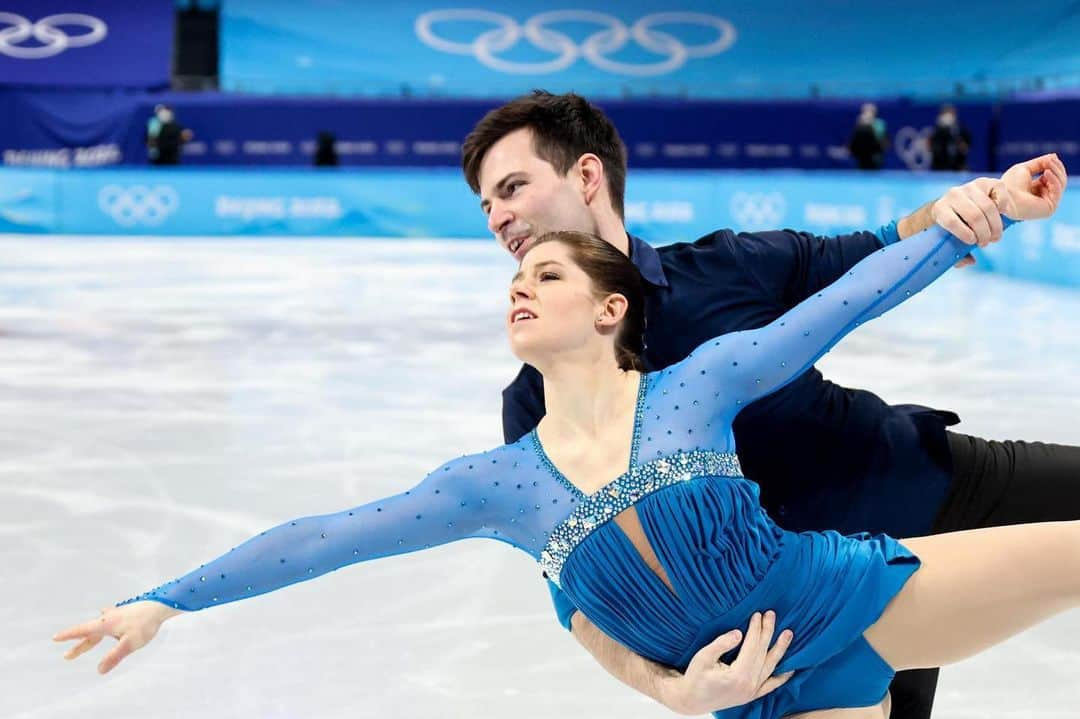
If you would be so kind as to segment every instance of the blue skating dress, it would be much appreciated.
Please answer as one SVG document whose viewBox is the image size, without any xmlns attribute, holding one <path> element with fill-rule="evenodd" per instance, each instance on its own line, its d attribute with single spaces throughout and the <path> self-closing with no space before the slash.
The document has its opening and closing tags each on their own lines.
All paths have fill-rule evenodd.
<svg viewBox="0 0 1080 719">
<path fill-rule="evenodd" d="M 861 636 L 920 565 L 917 559 L 890 536 L 843 536 L 831 532 L 794 534 L 780 529 L 759 506 L 757 485 L 741 476 L 730 424 L 741 408 L 799 375 L 850 330 L 923 288 L 968 252 L 968 247 L 945 233 L 927 232 L 871 254 L 842 278 L 764 328 L 725 335 L 704 343 L 681 363 L 641 377 L 629 470 L 594 493 L 584 494 L 549 460 L 535 431 L 515 443 L 450 461 L 409 491 L 337 513 L 292 520 L 260 534 L 191 573 L 128 601 L 154 600 L 182 610 L 197 610 L 269 592 L 362 561 L 415 551 L 474 536 L 500 540 L 528 553 L 591 621 L 635 653 L 683 670 L 697 650 L 723 632 L 745 627 L 753 611 L 775 609 L 778 627 L 793 629 L 795 639 L 778 670 L 797 672 L 784 687 L 750 704 L 715 713 L 724 719 L 769 719 L 817 709 L 873 705 L 882 699 L 894 672 Z M 634 511 L 652 551 L 671 583 L 670 588 L 644 561 L 643 556 L 613 518 Z M 784 436 L 775 437 L 776 452 L 784 452 Z"/>
</svg>

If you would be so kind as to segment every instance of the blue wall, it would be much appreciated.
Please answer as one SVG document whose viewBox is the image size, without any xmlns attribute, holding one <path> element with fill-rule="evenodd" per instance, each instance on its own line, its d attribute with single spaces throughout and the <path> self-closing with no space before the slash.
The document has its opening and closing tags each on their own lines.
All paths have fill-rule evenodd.
<svg viewBox="0 0 1080 719">
<path fill-rule="evenodd" d="M 180 168 L 168 170 L 57 170 L 0 168 L 0 232 L 106 235 L 158 235 L 177 236 L 247 235 L 481 238 L 488 234 L 478 203 L 456 170 L 299 170 L 281 169 L 237 170 Z M 627 227 L 657 244 L 693 239 L 720 226 L 748 230 L 789 227 L 825 234 L 878 226 L 908 213 L 966 178 L 960 175 L 821 173 L 782 171 L 735 172 L 638 170 L 628 177 Z M 1053 220 L 1020 224 L 979 260 L 982 267 L 1022 278 L 1080 287 L 1080 195 L 1073 189 Z"/>
<path fill-rule="evenodd" d="M 769 0 L 682 0 L 675 4 L 661 0 L 519 0 L 515 4 L 482 0 L 462 4 L 407 0 L 380 4 L 377 20 L 369 4 L 350 0 L 230 0 L 222 6 L 221 86 L 231 91 L 268 93 L 396 95 L 405 88 L 414 94 L 462 97 L 515 95 L 537 86 L 601 97 L 642 96 L 756 98 L 839 96 L 953 95 L 961 84 L 969 94 L 1017 89 L 1034 80 L 1076 84 L 1080 73 L 1080 10 L 1073 0 L 1018 3 L 1013 0 L 984 0 L 980 4 L 909 0 L 902 3 Z"/>
<path fill-rule="evenodd" d="M 5 90 L 0 86 L 0 163 L 7 166 L 84 168 L 148 164 L 145 140 L 147 121 L 159 101 L 173 105 L 182 124 L 194 131 L 194 140 L 184 147 L 184 166 L 311 166 L 318 131 L 334 132 L 343 167 L 459 166 L 462 140 L 486 112 L 502 103 L 494 100 L 370 99 L 251 97 L 234 94 L 87 90 Z M 655 100 L 602 100 L 597 103 L 615 123 L 627 147 L 630 168 L 754 169 L 849 169 L 854 167 L 845 147 L 860 105 L 857 101 L 745 102 L 726 101 L 694 102 Z M 969 168 L 973 172 L 993 171 L 1040 154 L 1057 152 L 1066 164 L 1080 162 L 1080 98 L 968 103 L 959 106 L 960 120 L 973 134 Z M 885 162 L 888 169 L 925 169 L 931 160 L 923 141 L 933 128 L 937 104 L 891 100 L 878 103 L 892 142 Z"/>
<path fill-rule="evenodd" d="M 0 85 L 45 88 L 160 88 L 169 87 L 174 33 L 174 9 L 170 0 L 93 0 L 89 2 L 74 0 L 5 0 L 0 7 L 4 18 L 0 25 L 4 44 L 0 51 Z"/>
</svg>

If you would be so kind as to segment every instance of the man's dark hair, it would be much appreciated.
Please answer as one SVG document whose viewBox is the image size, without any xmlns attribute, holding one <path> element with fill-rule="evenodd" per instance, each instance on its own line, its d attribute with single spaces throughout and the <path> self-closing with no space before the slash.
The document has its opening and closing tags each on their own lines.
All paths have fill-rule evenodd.
<svg viewBox="0 0 1080 719">
<path fill-rule="evenodd" d="M 513 131 L 527 127 L 533 131 L 533 149 L 537 156 L 552 165 L 559 175 L 565 175 L 583 154 L 592 153 L 601 159 L 613 208 L 620 218 L 624 218 L 624 201 L 627 161 L 625 148 L 614 125 L 601 111 L 579 95 L 572 93 L 557 95 L 541 90 L 531 92 L 487 113 L 468 135 L 463 144 L 462 168 L 469 186 L 479 195 L 479 170 L 484 157 L 491 146 Z"/>
</svg>

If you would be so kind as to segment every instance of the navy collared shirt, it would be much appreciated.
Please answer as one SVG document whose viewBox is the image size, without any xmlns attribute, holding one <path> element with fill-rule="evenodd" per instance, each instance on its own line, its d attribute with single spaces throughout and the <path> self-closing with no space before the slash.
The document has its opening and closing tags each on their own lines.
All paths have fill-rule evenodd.
<svg viewBox="0 0 1080 719">
<path fill-rule="evenodd" d="M 774 520 L 787 529 L 886 532 L 899 538 L 927 534 L 945 497 L 952 478 L 944 426 L 960 421 L 954 414 L 913 405 L 891 406 L 869 391 L 845 388 L 827 380 L 814 367 L 782 389 L 744 408 L 733 422 L 737 451 L 745 475 L 761 486 L 761 501 Z M 830 284 L 867 255 L 898 239 L 894 223 L 878 230 L 828 238 L 784 230 L 749 234 L 720 230 L 694 241 L 655 248 L 631 235 L 630 257 L 646 281 L 646 349 L 643 359 L 649 370 L 658 370 L 682 360 L 701 343 L 718 335 L 765 326 L 805 298 Z M 503 423 L 506 442 L 514 442 L 535 427 L 545 412 L 541 375 L 527 364 L 503 394 Z"/>
</svg>

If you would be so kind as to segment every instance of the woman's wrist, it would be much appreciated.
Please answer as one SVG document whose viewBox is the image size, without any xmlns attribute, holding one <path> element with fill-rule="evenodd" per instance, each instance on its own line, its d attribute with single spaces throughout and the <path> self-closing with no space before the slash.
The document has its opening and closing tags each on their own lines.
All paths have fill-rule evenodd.
<svg viewBox="0 0 1080 719">
<path fill-rule="evenodd" d="M 162 622 L 175 616 L 182 614 L 189 613 L 182 610 L 171 607 L 161 602 L 148 599 L 133 603 L 147 605 L 149 609 L 153 612 L 154 616 Z"/>
</svg>

